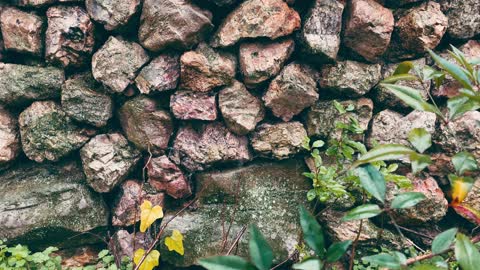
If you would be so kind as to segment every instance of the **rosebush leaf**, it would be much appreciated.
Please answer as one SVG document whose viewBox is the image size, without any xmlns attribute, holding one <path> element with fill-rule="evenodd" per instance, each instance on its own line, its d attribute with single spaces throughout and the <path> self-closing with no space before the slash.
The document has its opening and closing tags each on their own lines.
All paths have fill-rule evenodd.
<svg viewBox="0 0 480 270">
<path fill-rule="evenodd" d="M 388 268 L 389 269 L 401 269 L 401 264 L 397 258 L 389 254 L 384 253 L 380 253 L 380 254 L 364 257 L 362 259 L 363 261 L 375 264 L 379 266 Z"/>
<path fill-rule="evenodd" d="M 141 232 L 145 232 L 157 219 L 163 218 L 163 210 L 161 206 L 157 205 L 152 207 L 152 203 L 148 200 L 144 200 L 144 201 L 140 207 L 141 211 L 140 219 L 141 221 L 140 226 L 140 230 Z"/>
<path fill-rule="evenodd" d="M 396 96 L 407 104 L 415 110 L 431 112 L 435 113 L 438 115 L 442 115 L 440 111 L 436 107 L 429 103 L 425 101 L 419 91 L 410 87 L 406 86 L 392 84 L 384 83 L 379 84 L 386 88 Z"/>
<path fill-rule="evenodd" d="M 396 209 L 400 209 L 413 207 L 414 206 L 420 202 L 426 199 L 426 197 L 423 193 L 419 192 L 406 192 L 398 195 L 394 198 L 391 204 L 391 208 Z"/>
<path fill-rule="evenodd" d="M 409 158 L 411 162 L 412 169 L 412 173 L 415 174 L 421 171 L 426 168 L 426 167 L 432 163 L 430 156 L 416 153 L 411 153 L 413 154 L 410 154 Z"/>
<path fill-rule="evenodd" d="M 209 270 L 252 270 L 257 269 L 244 259 L 240 257 L 236 256 L 214 256 L 212 257 L 203 258 L 198 261 L 199 265 Z"/>
<path fill-rule="evenodd" d="M 386 182 L 382 173 L 380 173 L 373 165 L 367 164 L 369 165 L 359 167 L 355 169 L 355 171 L 359 178 L 361 184 L 364 189 L 370 194 L 377 199 L 383 203 L 385 202 L 386 186 Z"/>
<path fill-rule="evenodd" d="M 452 158 L 452 162 L 454 166 L 455 169 L 459 175 L 463 175 L 465 172 L 478 170 L 478 166 L 477 162 L 475 158 L 472 154 L 465 151 L 455 154 Z"/>
<path fill-rule="evenodd" d="M 431 147 L 432 143 L 431 134 L 424 128 L 414 128 L 409 132 L 408 137 L 409 142 L 421 153 L 422 153 L 430 147 Z"/>
<path fill-rule="evenodd" d="M 473 90 L 473 88 L 470 80 L 467 73 L 463 71 L 463 69 L 459 66 L 451 62 L 450 62 L 436 54 L 436 53 L 429 49 L 428 50 L 428 51 L 432 58 L 438 66 L 444 70 L 449 74 L 465 88 L 472 90 Z"/>
<path fill-rule="evenodd" d="M 299 214 L 300 216 L 300 223 L 304 236 L 304 240 L 308 246 L 314 250 L 317 256 L 323 258 L 325 251 L 325 246 L 323 233 L 322 229 L 320 225 L 317 221 L 314 216 L 313 216 L 302 206 L 300 206 Z"/>
<path fill-rule="evenodd" d="M 353 163 L 353 167 L 356 167 L 360 165 L 377 161 L 395 160 L 407 157 L 412 153 L 416 153 L 412 149 L 400 144 L 387 144 L 385 145 L 380 145 L 372 149 L 368 152 L 360 157 L 357 161 Z"/>
<path fill-rule="evenodd" d="M 477 270 L 480 265 L 480 253 L 475 246 L 465 234 L 458 233 L 456 237 L 455 250 L 455 256 L 462 270 Z"/>
<path fill-rule="evenodd" d="M 273 251 L 271 247 L 258 229 L 255 225 L 251 225 L 250 228 L 249 251 L 250 256 L 253 263 L 259 270 L 269 270 L 274 258 Z"/>
<path fill-rule="evenodd" d="M 439 254 L 447 250 L 453 243 L 455 239 L 456 233 L 457 235 L 458 229 L 456 228 L 452 228 L 448 230 L 441 233 L 435 237 L 432 243 L 432 253 L 437 254 Z"/>
<path fill-rule="evenodd" d="M 326 253 L 326 261 L 329 262 L 334 262 L 339 260 L 345 253 L 348 249 L 352 243 L 352 241 L 350 240 L 345 240 L 347 241 L 337 242 L 332 244 L 328 249 Z"/>
<path fill-rule="evenodd" d="M 366 204 L 357 207 L 353 209 L 346 213 L 346 214 L 342 219 L 342 221 L 349 221 L 354 220 L 365 219 L 373 217 L 378 215 L 382 213 L 382 209 L 377 205 L 373 204 Z"/>
<path fill-rule="evenodd" d="M 319 270 L 323 269 L 323 265 L 322 261 L 318 259 L 311 258 L 298 263 L 297 263 L 292 266 L 292 269 L 299 270 Z"/>
</svg>

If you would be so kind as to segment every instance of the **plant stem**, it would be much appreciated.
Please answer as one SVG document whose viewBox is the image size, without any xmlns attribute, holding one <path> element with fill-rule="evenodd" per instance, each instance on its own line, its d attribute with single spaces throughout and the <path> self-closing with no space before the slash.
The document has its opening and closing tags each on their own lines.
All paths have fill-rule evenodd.
<svg viewBox="0 0 480 270">
<path fill-rule="evenodd" d="M 353 270 L 355 255 L 357 245 L 361 234 L 363 224 L 363 220 L 364 219 L 360 220 L 360 223 L 356 237 L 352 245 L 352 254 L 350 258 L 349 266 L 349 270 Z"/>
<path fill-rule="evenodd" d="M 239 241 L 245 232 L 247 227 L 248 226 L 244 225 L 237 235 L 237 236 L 231 246 L 226 255 L 230 255 L 232 251 Z"/>
</svg>

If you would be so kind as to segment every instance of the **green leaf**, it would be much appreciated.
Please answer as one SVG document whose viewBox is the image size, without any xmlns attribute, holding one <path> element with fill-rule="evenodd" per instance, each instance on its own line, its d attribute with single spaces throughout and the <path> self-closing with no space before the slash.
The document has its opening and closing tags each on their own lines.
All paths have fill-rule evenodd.
<svg viewBox="0 0 480 270">
<path fill-rule="evenodd" d="M 475 246 L 465 234 L 458 233 L 456 237 L 455 250 L 455 256 L 457 260 L 460 265 L 462 270 L 477 270 L 480 265 L 480 253 Z"/>
<path fill-rule="evenodd" d="M 255 225 L 251 225 L 250 228 L 249 251 L 250 256 L 253 263 L 259 270 L 269 270 L 274 258 L 273 251 L 271 247 L 258 229 Z"/>
<path fill-rule="evenodd" d="M 467 112 L 470 111 L 476 110 L 480 108 L 480 103 L 466 96 L 459 95 L 454 97 L 447 100 L 447 107 L 449 111 L 449 120 L 453 120 L 457 118 Z"/>
<path fill-rule="evenodd" d="M 458 49 L 452 45 L 451 44 L 451 49 L 453 50 L 448 52 L 454 57 L 457 62 L 458 63 L 464 67 L 470 74 L 473 73 L 473 67 L 465 57 L 465 55 Z"/>
<path fill-rule="evenodd" d="M 316 255 L 323 259 L 325 252 L 325 246 L 323 233 L 322 229 L 320 225 L 314 217 L 302 206 L 300 206 L 299 214 L 300 216 L 300 224 L 302 228 L 305 243 L 311 248 L 315 251 Z"/>
<path fill-rule="evenodd" d="M 345 253 L 348 249 L 352 243 L 352 241 L 350 240 L 345 240 L 347 241 L 337 242 L 332 244 L 328 249 L 326 255 L 326 261 L 329 262 L 334 262 L 339 260 Z"/>
<path fill-rule="evenodd" d="M 376 147 L 369 151 L 364 155 L 361 156 L 358 160 L 353 163 L 353 167 L 359 166 L 363 164 L 370 163 L 377 161 L 393 160 L 408 157 L 412 153 L 416 153 L 412 149 L 400 144 L 383 144 Z"/>
<path fill-rule="evenodd" d="M 396 257 L 393 256 L 389 254 L 384 253 L 380 253 L 380 254 L 364 257 L 362 259 L 363 261 L 375 264 L 379 266 L 388 268 L 393 270 L 394 269 L 401 269 L 401 264 Z"/>
<path fill-rule="evenodd" d="M 399 74 L 397 75 L 393 75 L 388 77 L 383 80 L 382 79 L 382 83 L 394 84 L 395 83 L 398 81 L 417 81 L 420 79 L 416 76 L 411 74 Z"/>
<path fill-rule="evenodd" d="M 320 148 L 324 146 L 325 144 L 325 142 L 321 140 L 317 140 L 313 143 L 312 147 L 315 148 Z"/>
<path fill-rule="evenodd" d="M 395 70 L 393 74 L 394 75 L 404 74 L 408 74 L 410 70 L 414 67 L 414 63 L 411 61 L 405 61 L 401 63 L 400 63 Z"/>
<path fill-rule="evenodd" d="M 419 192 L 406 192 L 398 195 L 394 198 L 391 204 L 391 208 L 396 209 L 400 209 L 413 207 L 414 206 L 420 202 L 426 199 L 426 197 L 423 193 Z"/>
<path fill-rule="evenodd" d="M 337 101 L 335 100 L 333 100 L 333 104 L 334 106 L 340 114 L 345 114 L 346 112 L 346 111 L 343 105 Z"/>
<path fill-rule="evenodd" d="M 380 201 L 384 203 L 385 199 L 386 189 L 386 183 L 383 175 L 372 165 L 368 164 L 369 165 L 359 167 L 355 169 L 355 171 L 359 178 L 362 186 L 367 192 Z"/>
<path fill-rule="evenodd" d="M 408 137 L 409 142 L 421 153 L 422 153 L 426 150 L 432 145 L 431 134 L 424 128 L 414 128 L 409 132 Z"/>
<path fill-rule="evenodd" d="M 445 268 L 441 268 L 430 264 L 419 264 L 421 265 L 416 265 L 412 268 L 410 269 L 413 270 L 446 270 Z"/>
<path fill-rule="evenodd" d="M 381 87 L 382 86 L 386 88 L 404 102 L 415 110 L 431 112 L 435 113 L 438 115 L 442 115 L 440 111 L 436 107 L 429 103 L 425 101 L 419 91 L 410 87 L 406 86 L 398 85 L 393 84 L 381 83 Z"/>
<path fill-rule="evenodd" d="M 209 270 L 254 270 L 255 267 L 242 258 L 237 256 L 214 256 L 212 257 L 203 258 L 198 261 L 199 265 Z"/>
<path fill-rule="evenodd" d="M 323 264 L 321 260 L 313 258 L 311 258 L 298 263 L 297 263 L 292 266 L 293 269 L 298 270 L 319 270 L 323 269 Z"/>
<path fill-rule="evenodd" d="M 431 56 L 438 66 L 444 70 L 448 73 L 464 87 L 468 89 L 473 90 L 473 88 L 468 76 L 462 69 L 461 67 L 455 64 L 450 62 L 436 54 L 436 53 L 429 49 L 428 50 L 428 51 Z"/>
<path fill-rule="evenodd" d="M 416 153 L 411 153 L 413 154 L 410 154 L 409 158 L 411 162 L 412 169 L 412 173 L 415 174 L 421 171 L 426 168 L 426 167 L 432 163 L 430 156 Z"/>
<path fill-rule="evenodd" d="M 452 157 L 452 162 L 455 168 L 455 169 L 459 175 L 463 175 L 465 172 L 478 170 L 478 165 L 476 160 L 474 156 L 471 154 L 465 151 L 458 153 Z"/>
<path fill-rule="evenodd" d="M 453 243 L 455 239 L 455 235 L 457 234 L 458 230 L 457 228 L 452 228 L 439 234 L 435 237 L 432 243 L 432 253 L 437 254 L 439 254 L 447 250 Z"/>
<path fill-rule="evenodd" d="M 346 214 L 342 219 L 342 221 L 349 221 L 354 220 L 365 219 L 373 217 L 378 215 L 382 213 L 382 211 L 378 205 L 372 204 L 366 204 L 357 207 L 353 209 L 346 213 Z"/>
<path fill-rule="evenodd" d="M 104 257 L 109 254 L 109 250 L 105 249 L 103 250 L 98 253 L 98 258 L 100 259 Z"/>
</svg>

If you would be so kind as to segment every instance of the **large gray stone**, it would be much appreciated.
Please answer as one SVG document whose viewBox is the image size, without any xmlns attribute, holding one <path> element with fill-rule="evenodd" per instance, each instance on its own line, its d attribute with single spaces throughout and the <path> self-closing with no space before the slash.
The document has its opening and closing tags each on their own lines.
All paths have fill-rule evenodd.
<svg viewBox="0 0 480 270">
<path fill-rule="evenodd" d="M 92 19 L 104 25 L 105 30 L 114 30 L 118 28 L 127 24 L 132 16 L 137 12 L 140 6 L 141 2 L 140 0 L 86 0 L 85 5 L 88 13 Z"/>
<path fill-rule="evenodd" d="M 445 13 L 448 18 L 448 27 L 447 32 L 450 37 L 458 39 L 465 39 L 474 37 L 476 35 L 480 34 L 480 2 L 477 0 L 442 0 L 441 2 L 443 6 L 441 7 L 446 10 Z"/>
</svg>

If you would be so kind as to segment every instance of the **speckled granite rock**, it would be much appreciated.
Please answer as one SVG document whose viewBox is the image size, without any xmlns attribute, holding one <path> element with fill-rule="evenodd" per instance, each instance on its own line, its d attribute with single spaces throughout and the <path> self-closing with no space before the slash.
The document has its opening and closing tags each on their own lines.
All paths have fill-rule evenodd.
<svg viewBox="0 0 480 270">
<path fill-rule="evenodd" d="M 148 177 L 148 182 L 155 190 L 160 191 L 165 191 L 165 193 L 176 199 L 185 198 L 192 195 L 192 190 L 190 184 L 185 176 L 179 167 L 172 162 L 167 156 L 159 156 L 151 159 L 147 165 Z"/>
<path fill-rule="evenodd" d="M 141 1 L 139 0 L 86 0 L 85 3 L 86 8 L 89 15 L 92 19 L 102 24 L 106 30 L 114 30 L 118 28 L 127 24 L 132 16 L 139 10 L 140 5 Z"/>
<path fill-rule="evenodd" d="M 6 50 L 10 50 L 22 53 L 29 53 L 40 56 L 43 49 L 43 36 L 42 32 L 43 28 L 43 21 L 41 17 L 32 13 L 25 12 L 18 9 L 9 7 L 2 10 L 0 18 L 1 33 L 3 37 L 4 47 Z"/>
<path fill-rule="evenodd" d="M 141 248 L 147 250 L 153 241 L 154 239 L 147 233 L 135 232 L 137 233 L 130 233 L 126 230 L 118 230 L 112 237 L 109 242 L 108 248 L 112 254 L 117 254 L 121 259 L 125 256 L 129 257 L 133 259 L 134 251 Z"/>
<path fill-rule="evenodd" d="M 447 17 L 448 17 L 448 26 L 447 33 L 452 37 L 458 39 L 462 39 L 471 38 L 476 35 L 480 34 L 480 3 L 475 0 L 444 0 L 440 1 Z"/>
<path fill-rule="evenodd" d="M 18 127 L 18 122 L 16 118 L 9 112 L 0 106 L 0 169 L 4 165 L 14 160 L 19 154 L 21 150 L 20 139 Z"/>
<path fill-rule="evenodd" d="M 135 80 L 136 85 L 142 94 L 147 94 L 175 89 L 177 86 L 180 75 L 180 68 L 179 55 L 175 54 L 161 54 L 154 59 L 146 66 L 142 69 L 138 75 Z"/>
<path fill-rule="evenodd" d="M 177 91 L 171 96 L 170 101 L 170 109 L 173 114 L 177 119 L 186 120 L 199 120 L 212 121 L 217 119 L 216 94 L 209 93 L 205 93 L 194 91 Z"/>
</svg>

